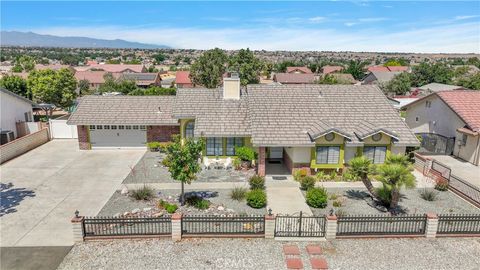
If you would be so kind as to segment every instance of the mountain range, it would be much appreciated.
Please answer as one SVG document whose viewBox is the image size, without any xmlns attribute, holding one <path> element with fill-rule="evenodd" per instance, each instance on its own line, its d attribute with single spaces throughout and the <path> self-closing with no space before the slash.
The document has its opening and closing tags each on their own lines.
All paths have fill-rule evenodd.
<svg viewBox="0 0 480 270">
<path fill-rule="evenodd" d="M 38 47 L 54 47 L 77 48 L 123 48 L 128 49 L 132 48 L 141 49 L 151 49 L 170 48 L 169 46 L 149 44 L 134 42 L 118 39 L 113 40 L 99 39 L 84 37 L 79 37 L 73 36 L 65 37 L 50 35 L 44 35 L 31 32 L 7 31 L 1 31 L 0 36 L 0 44 L 3 46 L 15 46 Z"/>
</svg>

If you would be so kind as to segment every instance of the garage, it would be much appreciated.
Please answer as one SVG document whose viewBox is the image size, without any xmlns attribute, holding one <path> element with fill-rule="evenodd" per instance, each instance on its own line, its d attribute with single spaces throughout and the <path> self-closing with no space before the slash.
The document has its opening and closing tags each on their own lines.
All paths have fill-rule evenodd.
<svg viewBox="0 0 480 270">
<path fill-rule="evenodd" d="M 146 147 L 147 134 L 146 133 L 146 126 L 142 125 L 90 125 L 89 127 L 90 141 L 92 149 L 109 148 L 127 148 Z"/>
</svg>

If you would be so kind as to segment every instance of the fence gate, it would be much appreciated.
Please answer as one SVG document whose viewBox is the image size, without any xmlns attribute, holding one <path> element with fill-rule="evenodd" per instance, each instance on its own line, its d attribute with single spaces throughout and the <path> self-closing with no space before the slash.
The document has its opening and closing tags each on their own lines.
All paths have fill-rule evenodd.
<svg viewBox="0 0 480 270">
<path fill-rule="evenodd" d="M 305 216 L 302 212 L 297 216 L 281 215 L 277 215 L 275 225 L 275 237 L 325 237 L 325 216 Z"/>
</svg>

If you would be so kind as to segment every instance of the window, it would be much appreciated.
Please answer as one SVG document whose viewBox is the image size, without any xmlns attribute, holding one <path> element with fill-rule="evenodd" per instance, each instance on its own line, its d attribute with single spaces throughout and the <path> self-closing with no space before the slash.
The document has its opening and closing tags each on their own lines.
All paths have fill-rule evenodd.
<svg viewBox="0 0 480 270">
<path fill-rule="evenodd" d="M 106 130 L 110 129 L 110 126 L 108 125 L 104 125 L 104 129 Z"/>
<path fill-rule="evenodd" d="M 415 121 L 418 122 L 419 121 L 419 117 L 417 117 L 419 116 L 415 117 Z"/>
<path fill-rule="evenodd" d="M 90 125 L 89 128 L 91 130 L 95 130 L 95 125 Z"/>
<path fill-rule="evenodd" d="M 134 130 L 138 130 L 139 128 L 139 126 L 135 125 L 133 127 Z"/>
<path fill-rule="evenodd" d="M 116 130 L 117 128 L 117 126 L 116 125 L 112 125 L 111 128 L 112 130 Z"/>
<path fill-rule="evenodd" d="M 466 134 L 462 134 L 462 137 L 460 145 L 463 146 L 465 146 L 467 142 L 467 135 Z"/>
<path fill-rule="evenodd" d="M 425 103 L 425 107 L 428 108 L 432 107 L 431 106 L 431 101 L 426 101 Z"/>
<path fill-rule="evenodd" d="M 194 136 L 194 129 L 195 125 L 193 121 L 188 122 L 185 126 L 185 138 L 193 138 Z"/>
<path fill-rule="evenodd" d="M 32 122 L 32 113 L 30 112 L 25 112 L 24 114 L 25 122 Z"/>
<path fill-rule="evenodd" d="M 118 128 L 119 129 L 121 130 L 125 129 L 125 126 L 123 125 L 119 125 Z"/>
<path fill-rule="evenodd" d="M 146 130 L 146 126 L 144 125 L 140 125 L 139 128 L 141 130 Z"/>
<path fill-rule="evenodd" d="M 125 126 L 126 131 L 127 130 L 131 130 L 131 126 Z"/>
<path fill-rule="evenodd" d="M 333 141 L 335 138 L 335 134 L 333 133 L 329 133 L 325 135 L 325 140 L 328 141 Z"/>
<path fill-rule="evenodd" d="M 366 157 L 372 161 L 373 161 L 374 164 L 380 164 L 384 163 L 386 157 L 386 153 L 387 147 L 385 146 L 366 146 L 368 147 L 364 147 L 363 153 L 365 157 Z"/>
<path fill-rule="evenodd" d="M 207 148 L 206 151 L 207 156 L 216 156 L 223 155 L 222 138 L 216 137 L 212 137 L 214 138 L 207 138 L 206 143 Z"/>
<path fill-rule="evenodd" d="M 340 147 L 338 146 L 322 146 L 316 148 L 316 163 L 319 164 L 335 164 L 339 163 L 340 151 Z"/>
<path fill-rule="evenodd" d="M 97 125 L 96 128 L 97 129 L 99 130 L 103 129 L 103 126 L 101 125 Z"/>
<path fill-rule="evenodd" d="M 244 139 L 241 137 L 234 137 L 230 138 L 227 138 L 226 151 L 226 155 L 232 156 L 237 154 L 235 152 L 235 147 L 238 146 L 238 147 L 243 146 Z"/>
</svg>

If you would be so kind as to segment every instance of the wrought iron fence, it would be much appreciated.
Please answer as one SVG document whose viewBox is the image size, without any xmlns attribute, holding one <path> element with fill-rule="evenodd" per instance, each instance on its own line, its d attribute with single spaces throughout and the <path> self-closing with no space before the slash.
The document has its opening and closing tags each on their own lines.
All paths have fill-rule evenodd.
<svg viewBox="0 0 480 270">
<path fill-rule="evenodd" d="M 459 177 L 452 174 L 453 175 L 450 175 L 449 183 L 449 187 L 454 191 L 458 192 L 462 194 L 472 201 L 473 203 L 479 207 L 480 207 L 480 188 L 477 187 L 471 184 L 464 180 Z"/>
<path fill-rule="evenodd" d="M 182 216 L 182 234 L 187 235 L 261 235 L 265 233 L 265 221 L 264 216 L 212 216 L 190 215 Z"/>
<path fill-rule="evenodd" d="M 421 235 L 425 233 L 426 221 L 426 215 L 417 215 L 391 216 L 368 215 L 370 216 L 338 216 L 337 222 L 337 236 L 344 236 L 367 235 Z"/>
<path fill-rule="evenodd" d="M 326 221 L 325 216 L 304 216 L 301 211 L 299 216 L 286 216 L 278 215 L 276 218 L 275 227 L 275 231 L 274 233 L 275 237 L 323 237 L 325 234 L 325 227 Z"/>
<path fill-rule="evenodd" d="M 454 147 L 455 137 L 446 137 L 438 134 L 432 133 L 416 133 L 416 135 L 421 137 L 421 142 L 420 151 L 425 152 L 439 154 L 444 154 L 448 155 L 452 154 Z"/>
<path fill-rule="evenodd" d="M 480 234 L 480 214 L 456 214 L 458 215 L 452 214 L 443 214 L 439 215 L 437 234 Z"/>
<path fill-rule="evenodd" d="M 85 217 L 83 224 L 83 229 L 85 237 L 106 236 L 128 236 L 151 235 L 167 235 L 171 234 L 171 216 L 166 216 L 164 217 L 133 217 L 129 218 L 121 217 Z"/>
<path fill-rule="evenodd" d="M 447 179 L 447 181 L 450 177 L 451 173 L 451 169 L 447 166 L 435 160 L 432 160 L 432 165 L 431 169 L 435 171 L 443 177 Z"/>
</svg>

